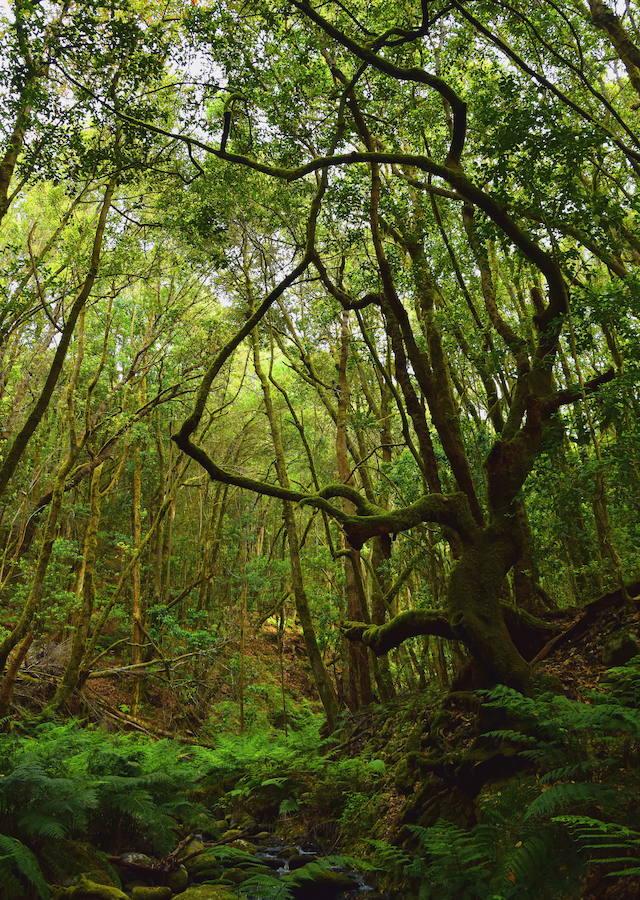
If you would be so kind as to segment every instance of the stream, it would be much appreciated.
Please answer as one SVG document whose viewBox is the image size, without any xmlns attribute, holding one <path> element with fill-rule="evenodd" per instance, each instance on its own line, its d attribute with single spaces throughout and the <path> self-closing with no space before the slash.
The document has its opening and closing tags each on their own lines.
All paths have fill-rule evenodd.
<svg viewBox="0 0 640 900">
<path fill-rule="evenodd" d="M 180 855 L 185 864 L 179 864 L 176 855 L 170 867 L 141 853 L 126 853 L 112 859 L 120 873 L 127 896 L 137 900 L 161 900 L 160 891 L 164 889 L 162 900 L 171 896 L 173 900 L 237 900 L 240 896 L 256 900 L 272 900 L 277 894 L 277 878 L 296 900 L 354 900 L 357 896 L 370 900 L 388 900 L 388 895 L 379 893 L 372 883 L 373 877 L 350 867 L 330 864 L 330 856 L 318 846 L 309 841 L 295 845 L 282 843 L 270 833 L 263 832 L 249 840 L 237 839 L 227 844 L 204 844 L 196 839 L 184 848 L 186 853 Z"/>
<path fill-rule="evenodd" d="M 316 862 L 322 863 L 323 857 L 322 849 L 310 843 L 295 846 L 296 854 L 291 856 L 292 848 L 280 843 L 270 843 L 257 850 L 255 856 L 280 876 L 286 877 L 289 873 L 299 871 L 309 863 Z M 368 883 L 364 875 L 356 870 L 337 867 L 331 867 L 330 871 L 336 875 L 352 880 L 352 885 L 346 889 L 325 885 L 307 886 L 309 893 L 300 895 L 306 897 L 323 898 L 338 900 L 353 898 L 359 895 L 366 895 L 367 900 L 383 900 L 385 895 L 378 893 L 372 885 Z"/>
</svg>

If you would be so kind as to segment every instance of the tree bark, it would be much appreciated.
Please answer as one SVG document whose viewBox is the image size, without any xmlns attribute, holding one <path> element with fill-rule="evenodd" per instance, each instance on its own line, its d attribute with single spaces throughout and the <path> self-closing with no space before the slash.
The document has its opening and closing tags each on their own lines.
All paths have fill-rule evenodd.
<svg viewBox="0 0 640 900">
<path fill-rule="evenodd" d="M 293 505 L 289 500 L 283 500 L 283 516 L 288 543 L 293 595 L 316 688 L 322 702 L 329 727 L 333 730 L 337 722 L 339 707 L 337 698 L 328 673 L 325 667 L 317 640 L 305 587 L 299 549 L 299 540 Z M 251 335 L 253 352 L 254 367 L 262 388 L 266 414 L 269 424 L 276 460 L 276 471 L 280 485 L 286 489 L 290 488 L 286 465 L 286 459 L 279 420 L 273 405 L 270 384 L 262 366 L 258 333 L 254 330 Z"/>
</svg>

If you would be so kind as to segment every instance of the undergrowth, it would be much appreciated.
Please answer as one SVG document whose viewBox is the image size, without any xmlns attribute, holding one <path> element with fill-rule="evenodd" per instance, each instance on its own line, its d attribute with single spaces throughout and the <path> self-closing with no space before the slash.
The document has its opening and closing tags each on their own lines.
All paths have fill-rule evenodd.
<svg viewBox="0 0 640 900">
<path fill-rule="evenodd" d="M 428 828 L 410 826 L 412 852 L 381 841 L 371 842 L 377 864 L 412 886 L 418 899 L 447 898 L 458 900 L 552 900 L 583 896 L 585 882 L 603 884 L 614 879 L 629 879 L 632 897 L 634 880 L 640 875 L 640 814 L 636 804 L 640 782 L 636 764 L 640 732 L 640 656 L 623 667 L 610 670 L 603 691 L 593 692 L 585 703 L 551 693 L 528 698 L 502 685 L 484 694 L 485 707 L 500 715 L 507 724 L 483 735 L 487 745 L 521 757 L 528 765 L 528 774 L 484 788 L 477 801 L 478 824 L 468 829 L 444 820 Z"/>
<path fill-rule="evenodd" d="M 271 821 L 295 815 L 303 805 L 326 805 L 337 818 L 350 793 L 366 787 L 385 770 L 380 760 L 336 759 L 321 754 L 327 746 L 320 736 L 320 717 L 310 715 L 288 734 L 264 728 L 246 735 L 220 734 L 213 749 L 132 735 L 119 735 L 75 722 L 39 725 L 26 735 L 0 734 L 0 897 L 49 896 L 41 863 L 66 839 L 80 839 L 105 852 L 140 851 L 160 856 L 171 851 L 183 834 L 198 833 L 212 839 L 218 838 L 225 821 L 240 821 L 244 811 Z"/>
</svg>

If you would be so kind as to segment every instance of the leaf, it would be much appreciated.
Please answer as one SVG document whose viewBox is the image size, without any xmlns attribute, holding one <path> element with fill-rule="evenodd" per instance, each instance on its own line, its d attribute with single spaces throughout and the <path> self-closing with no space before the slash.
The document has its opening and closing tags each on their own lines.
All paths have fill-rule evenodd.
<svg viewBox="0 0 640 900">
<path fill-rule="evenodd" d="M 7 835 L 0 834 L 0 851 L 2 851 L 0 862 L 8 864 L 20 873 L 36 891 L 40 900 L 48 900 L 50 893 L 36 857 L 30 849 L 20 841 Z"/>
</svg>

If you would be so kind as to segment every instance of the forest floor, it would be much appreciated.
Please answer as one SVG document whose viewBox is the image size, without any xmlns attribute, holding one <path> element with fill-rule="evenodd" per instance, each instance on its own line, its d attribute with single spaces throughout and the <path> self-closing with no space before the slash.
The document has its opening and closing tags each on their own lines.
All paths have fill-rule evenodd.
<svg viewBox="0 0 640 900">
<path fill-rule="evenodd" d="M 535 897 L 622 900 L 640 895 L 638 876 L 608 879 L 607 865 L 585 865 L 577 875 L 568 864 L 556 886 L 536 888 L 527 868 L 556 825 L 551 812 L 534 829 L 523 809 L 538 806 L 558 788 L 519 751 L 514 721 L 538 720 L 540 747 L 560 747 L 571 764 L 572 741 L 548 736 L 552 726 L 565 735 L 575 715 L 576 733 L 585 730 L 584 716 L 617 668 L 639 655 L 640 617 L 636 608 L 611 595 L 560 621 L 560 632 L 540 653 L 537 680 L 553 694 L 527 710 L 508 694 L 487 706 L 478 691 L 431 689 L 404 695 L 344 717 L 338 731 L 328 738 L 320 735 L 321 722 L 299 636 L 287 635 L 281 667 L 277 633 L 267 628 L 247 644 L 247 731 L 241 736 L 229 730 L 238 702 L 214 680 L 211 690 L 216 699 L 207 718 L 202 710 L 185 714 L 169 704 L 165 686 L 148 692 L 139 719 L 130 714 L 121 681 L 105 678 L 91 681 L 86 706 L 113 737 L 90 723 L 39 727 L 9 746 L 17 769 L 38 754 L 40 768 L 61 756 L 74 778 L 83 765 L 84 788 L 99 774 L 102 784 L 115 777 L 114 790 L 143 791 L 140 809 L 106 805 L 99 823 L 90 809 L 83 811 L 85 828 L 68 827 L 54 866 L 40 843 L 36 852 L 53 898 L 160 900 L 228 900 L 245 897 L 255 900 L 368 896 L 384 898 Z M 35 701 L 44 688 L 33 686 L 48 665 L 51 678 L 56 667 L 42 655 L 27 666 L 19 701 Z M 638 785 L 637 765 L 628 757 L 640 734 L 615 763 L 630 802 Z M 492 869 L 501 868 L 510 893 L 496 891 L 491 880 L 475 894 L 460 874 L 466 868 L 479 881 Z M 498 848 L 503 840 L 528 851 L 522 859 L 490 854 L 475 844 L 485 834 Z M 18 887 L 0 895 L 9 898 L 47 897 L 18 875 Z M 154 837 L 144 816 L 165 817 L 171 815 L 165 837 Z M 150 740 L 150 734 L 167 735 L 179 725 L 184 743 Z M 606 731 L 588 738 L 599 759 L 599 738 L 609 749 L 613 738 Z M 561 782 L 578 788 L 580 760 Z M 578 809 L 596 817 L 604 813 L 590 798 Z M 503 728 L 507 737 L 487 741 L 486 732 Z M 168 786 L 180 801 L 175 810 L 163 792 Z M 116 735 L 124 727 L 138 732 L 127 738 Z M 218 667 L 221 674 L 230 660 L 222 653 Z M 280 677 L 284 672 L 286 691 L 283 709 Z M 104 757 L 105 769 L 86 761 Z M 134 776 L 129 790 L 124 776 Z M 22 801 L 29 790 L 21 783 Z"/>
</svg>

